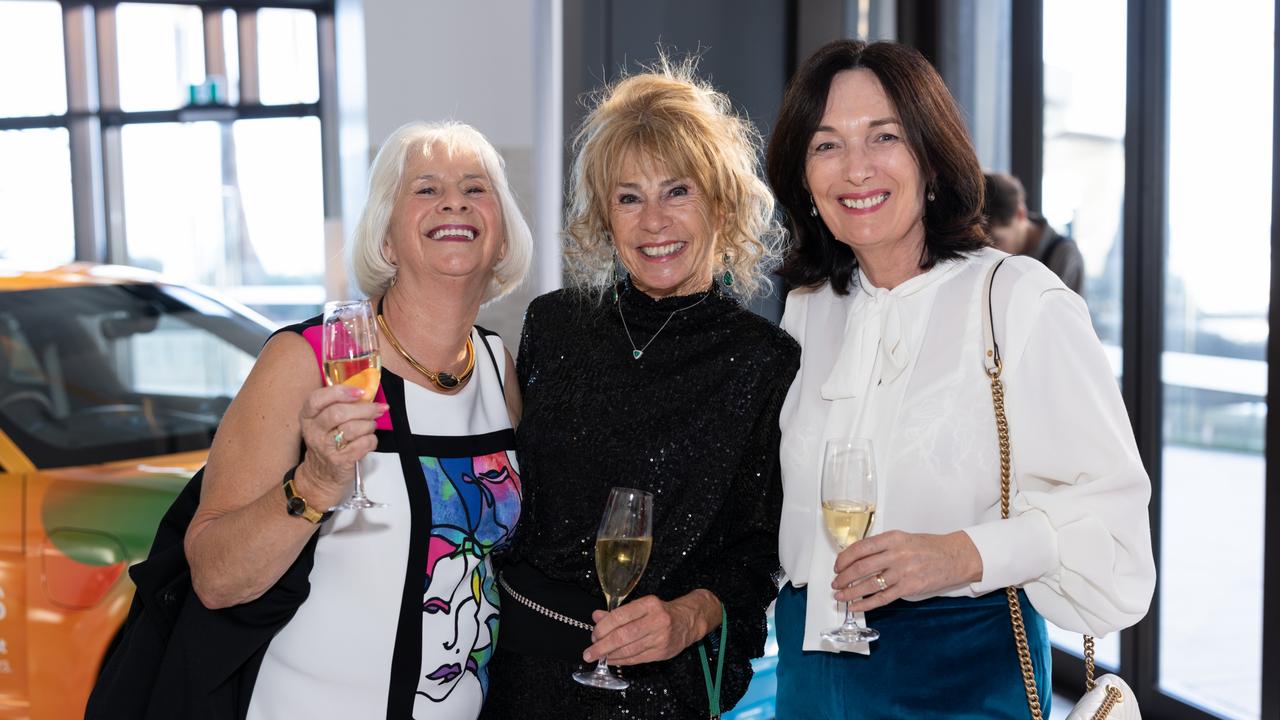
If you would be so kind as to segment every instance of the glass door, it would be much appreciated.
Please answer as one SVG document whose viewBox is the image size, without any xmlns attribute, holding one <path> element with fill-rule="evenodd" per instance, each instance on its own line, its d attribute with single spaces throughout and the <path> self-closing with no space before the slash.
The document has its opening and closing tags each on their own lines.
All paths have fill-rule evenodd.
<svg viewBox="0 0 1280 720">
<path fill-rule="evenodd" d="M 1102 341 L 1118 381 L 1121 376 L 1123 225 L 1125 166 L 1126 77 L 1122 71 L 1126 60 L 1126 6 L 1113 0 L 1043 0 L 1044 127 L 1043 134 L 1042 213 L 1049 226 L 1076 241 L 1085 262 L 1085 297 L 1096 332 Z M 1121 665 L 1118 633 L 1097 640 L 1095 657 L 1102 666 L 1115 670 Z M 1082 636 L 1050 626 L 1050 636 L 1057 648 L 1082 656 Z M 1090 52 L 1080 52 L 1079 37 L 1090 36 Z"/>
<path fill-rule="evenodd" d="M 1157 685 L 1162 692 L 1223 718 L 1260 718 L 1261 678 L 1267 361 L 1271 229 L 1274 0 L 1237 0 L 1212 7 L 1180 0 L 1169 3 L 1169 73 L 1164 348 L 1160 374 L 1163 390 L 1161 522 Z"/>
</svg>

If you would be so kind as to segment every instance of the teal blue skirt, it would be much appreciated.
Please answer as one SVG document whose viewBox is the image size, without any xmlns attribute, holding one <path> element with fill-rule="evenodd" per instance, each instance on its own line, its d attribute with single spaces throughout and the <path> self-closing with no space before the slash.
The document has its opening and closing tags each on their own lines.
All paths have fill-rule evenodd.
<svg viewBox="0 0 1280 720">
<path fill-rule="evenodd" d="M 780 653 L 777 669 L 777 720 L 895 720 L 929 718 L 986 720 L 1006 718 L 1024 720 L 1030 717 L 1005 592 L 996 592 L 977 598 L 938 597 L 918 602 L 897 601 L 867 614 L 867 624 L 880 632 L 881 640 L 872 643 L 870 655 L 802 651 L 807 589 L 785 585 L 780 592 L 774 612 Z M 1020 591 L 1020 599 L 1044 718 L 1050 714 L 1051 649 L 1044 620 Z"/>
</svg>

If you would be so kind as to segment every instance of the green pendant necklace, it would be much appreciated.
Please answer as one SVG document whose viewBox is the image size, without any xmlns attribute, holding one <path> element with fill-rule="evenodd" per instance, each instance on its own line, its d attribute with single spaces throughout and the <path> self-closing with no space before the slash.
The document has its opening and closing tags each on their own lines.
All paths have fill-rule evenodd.
<svg viewBox="0 0 1280 720">
<path fill-rule="evenodd" d="M 668 317 L 659 328 L 642 347 L 637 348 L 626 321 L 620 300 L 614 300 L 632 351 L 633 359 L 638 361 L 647 349 L 677 314 L 693 308 L 707 299 L 713 293 L 714 287 L 705 292 L 701 298 L 685 307 L 679 308 L 671 312 Z"/>
</svg>

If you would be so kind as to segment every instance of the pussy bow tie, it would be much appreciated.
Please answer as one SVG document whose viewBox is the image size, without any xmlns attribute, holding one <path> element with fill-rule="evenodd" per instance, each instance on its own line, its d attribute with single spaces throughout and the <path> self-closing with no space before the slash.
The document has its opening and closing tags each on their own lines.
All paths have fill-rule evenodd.
<svg viewBox="0 0 1280 720">
<path fill-rule="evenodd" d="M 859 290 L 861 296 L 846 321 L 844 339 L 832 370 L 819 392 L 824 400 L 846 399 L 864 395 L 870 388 L 878 355 L 880 361 L 879 382 L 891 382 L 905 370 L 908 364 L 905 320 L 900 310 L 901 299 L 883 288 L 867 288 L 865 283 Z"/>
</svg>

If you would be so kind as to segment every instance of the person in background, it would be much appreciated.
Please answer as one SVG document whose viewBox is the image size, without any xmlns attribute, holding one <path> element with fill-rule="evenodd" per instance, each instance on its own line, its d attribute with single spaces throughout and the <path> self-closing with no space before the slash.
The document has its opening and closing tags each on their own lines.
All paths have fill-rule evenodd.
<svg viewBox="0 0 1280 720">
<path fill-rule="evenodd" d="M 578 133 L 565 246 L 576 287 L 541 296 L 528 307 L 517 365 L 526 410 L 516 436 L 526 486 L 525 513 L 508 555 L 500 560 L 504 629 L 492 667 L 493 690 L 482 717 L 498 719 L 707 718 L 710 702 L 697 646 L 704 645 L 711 674 L 724 658 L 720 707 L 726 711 L 744 694 L 752 672 L 750 659 L 764 654 L 767 607 L 776 595 L 779 407 L 799 363 L 798 349 L 791 337 L 735 300 L 761 287 L 780 233 L 772 196 L 758 174 L 758 137 L 747 122 L 733 114 L 729 99 L 695 78 L 688 65 L 628 77 L 607 90 Z M 653 493 L 652 555 L 628 602 L 606 614 L 595 563 L 596 529 L 612 485 Z M 582 686 L 570 677 L 604 656 L 632 685 L 622 692 Z M 722 617 L 727 617 L 727 643 L 719 644 Z"/>
<path fill-rule="evenodd" d="M 1028 706 L 1005 588 L 1017 588 L 1044 715 L 1049 716 L 1050 647 L 1044 618 L 1068 630 L 1103 635 L 1134 624 L 1146 614 L 1156 584 L 1147 507 L 1151 491 L 1117 385 L 1082 299 L 1040 263 L 991 249 L 982 219 L 983 175 L 957 106 L 936 70 L 914 49 L 895 43 L 840 40 L 822 47 L 799 68 L 789 85 L 769 144 L 768 179 L 787 215 L 795 240 L 780 274 L 792 283 L 782 324 L 803 346 L 802 365 L 781 412 L 784 496 L 779 553 L 787 578 L 774 610 L 779 645 L 777 716 L 808 719 L 1027 718 Z M 872 443 L 879 495 L 869 532 L 839 552 L 824 532 L 820 495 L 825 440 L 863 437 Z M 1010 519 L 1002 519 L 1000 442 L 983 350 L 983 308 L 990 308 L 1001 353 L 1013 476 Z M 879 641 L 833 648 L 822 633 L 841 625 L 843 601 L 881 635 Z M 990 301 L 983 290 L 988 271 L 1002 261 Z"/>
<path fill-rule="evenodd" d="M 983 213 L 986 217 L 995 246 L 999 249 L 1014 255 L 1025 255 L 1039 260 L 1057 275 L 1067 287 L 1084 297 L 1085 277 L 1083 257 L 1075 240 L 1057 233 L 1039 213 L 1030 212 L 1027 208 L 1024 186 L 1016 177 L 1006 173 L 993 172 L 985 174 L 985 201 Z"/>
</svg>

